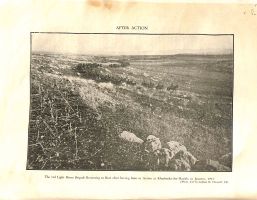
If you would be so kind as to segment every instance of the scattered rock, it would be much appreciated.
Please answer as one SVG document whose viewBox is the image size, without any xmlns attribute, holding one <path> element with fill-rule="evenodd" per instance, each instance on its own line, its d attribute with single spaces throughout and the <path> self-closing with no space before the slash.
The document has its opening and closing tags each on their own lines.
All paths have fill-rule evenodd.
<svg viewBox="0 0 257 200">
<path fill-rule="evenodd" d="M 148 77 L 150 75 L 144 72 L 143 75 L 144 77 Z"/>
<path fill-rule="evenodd" d="M 110 82 L 107 83 L 103 82 L 101 83 L 99 83 L 99 88 L 103 89 L 110 90 L 110 91 L 114 89 L 114 87 L 112 83 Z"/>
<path fill-rule="evenodd" d="M 145 151 L 149 153 L 150 152 L 158 153 L 156 151 L 161 149 L 162 146 L 161 145 L 160 139 L 152 135 L 149 135 L 146 140 L 145 145 Z"/>
<path fill-rule="evenodd" d="M 163 163 L 163 158 L 165 158 L 165 160 L 164 164 L 165 168 L 171 169 L 177 171 L 189 171 L 191 170 L 191 166 L 195 164 L 197 160 L 190 152 L 188 152 L 185 146 L 175 141 L 170 141 L 166 143 L 167 148 L 162 148 L 160 157 L 162 158 L 160 162 L 161 163 Z"/>
<path fill-rule="evenodd" d="M 122 131 L 124 132 L 120 133 L 119 138 L 120 138 L 125 141 L 129 142 L 142 144 L 144 141 L 138 137 L 133 133 L 126 131 Z"/>
<path fill-rule="evenodd" d="M 225 165 L 221 164 L 217 161 L 211 160 L 198 160 L 189 152 L 185 146 L 176 141 L 170 141 L 166 143 L 163 147 L 159 138 L 153 135 L 150 135 L 147 137 L 145 142 L 139 138 L 133 133 L 127 131 L 123 131 L 119 136 L 122 140 L 135 144 L 133 145 L 127 143 L 123 145 L 129 145 L 129 147 L 123 148 L 128 150 L 122 152 L 124 153 L 121 155 L 125 158 L 129 157 L 130 159 L 128 162 L 133 163 L 137 162 L 143 169 L 150 170 L 157 170 L 180 171 L 231 171 L 231 169 Z M 229 154 L 221 157 L 221 160 L 229 160 Z"/>
<path fill-rule="evenodd" d="M 160 151 L 159 160 L 159 164 L 162 166 L 164 166 L 164 168 L 168 168 L 170 160 L 175 156 L 174 151 L 173 153 L 170 149 L 164 148 L 163 147 Z"/>
<path fill-rule="evenodd" d="M 170 149 L 173 153 L 174 155 L 178 153 L 180 151 L 187 151 L 186 147 L 185 146 L 180 144 L 179 142 L 174 141 L 170 141 L 166 143 L 166 144 L 169 150 Z"/>
</svg>

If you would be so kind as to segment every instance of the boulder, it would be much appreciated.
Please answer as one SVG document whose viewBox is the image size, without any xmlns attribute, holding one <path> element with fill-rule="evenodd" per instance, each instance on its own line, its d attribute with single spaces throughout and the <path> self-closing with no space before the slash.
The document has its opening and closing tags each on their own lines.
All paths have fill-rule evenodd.
<svg viewBox="0 0 257 200">
<path fill-rule="evenodd" d="M 133 133 L 127 131 L 123 131 L 123 132 L 119 134 L 119 138 L 123 140 L 128 142 L 142 144 L 144 141 L 138 137 Z"/>
<path fill-rule="evenodd" d="M 159 157 L 159 163 L 161 167 L 162 165 L 162 168 L 168 168 L 170 160 L 174 157 L 175 154 L 169 149 L 165 148 L 163 148 L 160 150 Z"/>
<path fill-rule="evenodd" d="M 166 145 L 168 148 L 169 149 L 175 154 L 176 154 L 180 151 L 187 151 L 186 147 L 178 142 L 174 141 L 170 141 L 166 143 Z"/>
<path fill-rule="evenodd" d="M 182 150 L 178 152 L 175 156 L 176 159 L 184 160 L 186 162 L 191 166 L 196 165 L 194 164 L 198 161 L 197 160 L 189 151 Z"/>
<path fill-rule="evenodd" d="M 197 160 L 191 153 L 187 151 L 186 147 L 178 142 L 174 141 L 168 141 L 165 146 L 168 148 L 162 148 L 159 153 L 160 167 L 165 169 L 179 171 L 189 171 L 191 170 L 191 166 L 195 164 Z"/>
<path fill-rule="evenodd" d="M 156 137 L 153 135 L 149 135 L 146 140 L 145 145 L 145 151 L 149 153 L 150 152 L 155 152 L 153 153 L 158 154 L 158 152 L 162 147 L 160 139 Z"/>
</svg>

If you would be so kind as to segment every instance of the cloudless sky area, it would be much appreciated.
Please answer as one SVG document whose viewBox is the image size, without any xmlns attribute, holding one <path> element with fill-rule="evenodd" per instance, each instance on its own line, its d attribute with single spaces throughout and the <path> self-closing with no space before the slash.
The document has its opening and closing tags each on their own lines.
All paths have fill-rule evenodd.
<svg viewBox="0 0 257 200">
<path fill-rule="evenodd" d="M 167 55 L 187 53 L 198 54 L 225 54 L 233 52 L 233 35 L 139 35 L 105 34 L 66 34 L 32 33 L 32 51 L 41 51 L 59 53 L 68 53 L 94 55 Z"/>
</svg>

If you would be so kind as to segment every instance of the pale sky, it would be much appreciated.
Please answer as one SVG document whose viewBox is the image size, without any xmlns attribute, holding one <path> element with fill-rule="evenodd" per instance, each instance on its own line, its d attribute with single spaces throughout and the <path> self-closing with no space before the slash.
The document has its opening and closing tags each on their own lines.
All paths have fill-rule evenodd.
<svg viewBox="0 0 257 200">
<path fill-rule="evenodd" d="M 106 34 L 59 34 L 37 33 L 32 33 L 32 51 L 44 51 L 60 53 L 73 53 L 93 55 L 165 55 L 183 53 L 208 54 L 233 53 L 233 35 L 222 35 L 217 36 L 209 35 L 138 35 Z"/>
</svg>

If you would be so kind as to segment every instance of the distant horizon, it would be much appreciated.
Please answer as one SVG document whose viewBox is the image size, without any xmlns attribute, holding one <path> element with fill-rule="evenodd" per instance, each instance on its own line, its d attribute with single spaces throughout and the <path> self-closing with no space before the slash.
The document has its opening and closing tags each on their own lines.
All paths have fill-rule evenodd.
<svg viewBox="0 0 257 200">
<path fill-rule="evenodd" d="M 40 51 L 34 50 L 36 51 L 31 51 L 32 55 L 34 53 L 42 53 L 59 54 L 68 54 L 77 55 L 94 56 L 166 56 L 183 55 L 214 55 L 212 56 L 219 55 L 233 55 L 233 51 L 229 52 L 219 53 L 210 53 L 212 52 L 206 53 L 183 53 L 165 54 L 91 54 L 81 53 L 63 52 L 45 51 Z"/>
</svg>

